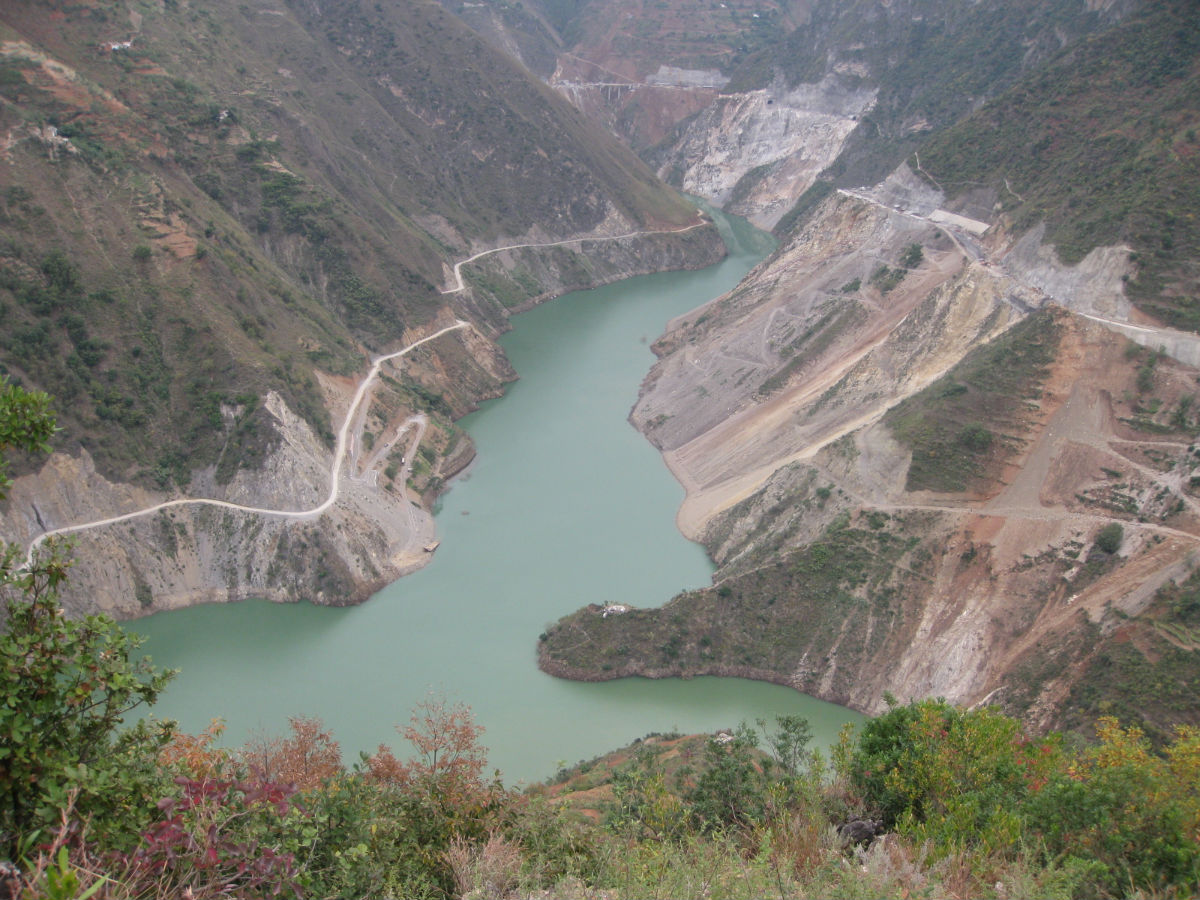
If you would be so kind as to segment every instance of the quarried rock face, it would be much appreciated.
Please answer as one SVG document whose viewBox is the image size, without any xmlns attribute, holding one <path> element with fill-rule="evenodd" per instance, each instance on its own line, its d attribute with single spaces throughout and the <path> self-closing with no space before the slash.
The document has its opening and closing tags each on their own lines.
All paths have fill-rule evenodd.
<svg viewBox="0 0 1200 900">
<path fill-rule="evenodd" d="M 877 90 L 848 86 L 839 75 L 829 75 L 816 84 L 799 84 L 789 90 L 781 81 L 764 90 L 722 95 L 689 123 L 682 137 L 672 142 L 668 153 L 657 161 L 659 175 L 689 193 L 700 195 L 765 229 L 771 229 L 836 158 L 857 121 L 874 103 Z"/>
</svg>

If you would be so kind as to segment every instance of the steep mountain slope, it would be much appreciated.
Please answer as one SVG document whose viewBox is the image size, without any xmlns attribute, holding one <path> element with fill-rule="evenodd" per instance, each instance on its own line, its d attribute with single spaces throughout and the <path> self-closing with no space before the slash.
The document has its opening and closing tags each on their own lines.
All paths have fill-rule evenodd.
<svg viewBox="0 0 1200 900">
<path fill-rule="evenodd" d="M 1050 306 L 1030 317 L 1022 311 L 1037 293 L 925 236 L 925 261 L 884 294 L 867 274 L 879 264 L 853 251 L 831 259 L 816 256 L 822 245 L 878 247 L 879 237 L 850 229 L 888 215 L 856 198 L 833 198 L 789 256 L 794 270 L 772 266 L 738 292 L 688 317 L 658 345 L 666 352 L 633 415 L 658 442 L 689 493 L 679 523 L 702 540 L 720 566 L 713 588 L 681 595 L 663 608 L 605 617 L 584 609 L 552 628 L 540 646 L 543 669 L 571 677 L 718 673 L 768 679 L 865 710 L 881 709 L 886 690 L 904 696 L 943 695 L 957 702 L 1001 701 L 1039 723 L 1085 725 L 1125 690 L 1110 678 L 1085 708 L 1063 702 L 1085 686 L 1084 672 L 1115 645 L 1128 654 L 1130 628 L 1143 635 L 1144 661 L 1174 694 L 1147 723 L 1159 735 L 1192 716 L 1196 664 L 1185 652 L 1161 670 L 1153 647 L 1179 627 L 1187 651 L 1191 625 L 1155 592 L 1190 575 L 1200 534 L 1194 484 L 1200 477 L 1193 441 L 1200 427 L 1191 408 L 1198 369 L 1138 347 L 1100 323 Z M 1102 535 L 1114 522 L 1124 529 L 1116 549 Z M 923 236 L 914 222 L 893 241 Z"/>
<path fill-rule="evenodd" d="M 561 290 L 661 267 L 709 262 L 721 252 L 714 230 L 698 227 L 695 208 L 660 184 L 637 158 L 435 3 L 346 3 L 6 4 L 0 12 L 0 301 L 0 372 L 59 398 L 62 457 L 15 488 L 4 511 L 3 536 L 26 542 L 45 529 L 129 511 L 172 492 L 295 509 L 326 488 L 333 435 L 371 355 L 419 340 L 464 314 L 481 326 L 424 346 L 375 391 L 365 441 L 396 442 L 396 428 L 421 412 L 431 421 L 409 484 L 392 481 L 400 454 L 373 457 L 374 471 L 390 489 L 349 501 L 306 533 L 323 551 L 310 557 L 280 550 L 281 525 L 258 547 L 250 538 L 259 521 L 203 522 L 193 510 L 178 513 L 195 546 L 181 550 L 170 529 L 138 524 L 135 548 L 123 533 L 87 534 L 100 560 L 129 556 L 76 579 L 80 602 L 112 603 L 136 583 L 142 602 L 123 613 L 204 597 L 309 592 L 328 603 L 356 599 L 422 558 L 417 550 L 429 518 L 412 514 L 406 492 L 427 495 L 470 458 L 469 442 L 451 424 L 483 397 L 494 396 L 511 373 L 490 337 L 503 327 L 508 309 Z M 487 248 L 604 236 L 602 244 L 569 244 L 543 260 L 534 252 L 489 257 L 484 278 L 467 266 L 465 290 L 457 290 L 450 266 Z M 366 542 L 355 549 L 333 536 L 344 513 L 346 530 Z M 155 559 L 179 555 L 179 572 L 167 573 Z M 287 577 L 258 558 L 286 560 Z"/>
<path fill-rule="evenodd" d="M 806 3 L 764 2 L 697 3 L 693 0 L 662 0 L 651 5 L 623 0 L 595 0 L 563 3 L 548 0 L 522 5 L 519 11 L 505 1 L 470 3 L 445 0 L 445 6 L 478 26 L 496 46 L 516 50 L 529 65 L 575 105 L 644 154 L 665 141 L 672 144 L 679 124 L 719 102 L 734 70 L 757 50 L 775 41 L 807 18 Z M 698 140 L 704 129 L 696 128 L 692 140 Z M 520 49 L 536 44 L 536 54 Z M 542 61 L 548 56 L 554 61 L 550 67 Z"/>
<path fill-rule="evenodd" d="M 1047 239 L 1065 261 L 1076 262 L 1095 247 L 1120 243 L 1132 248 L 1136 264 L 1128 285 L 1128 297 L 1147 314 L 1174 327 L 1200 331 L 1200 312 L 1195 299 L 1200 289 L 1200 224 L 1190 212 L 1200 204 L 1200 44 L 1195 3 L 1162 3 L 1121 28 L 1095 35 L 920 150 L 922 175 L 953 196 L 991 194 L 1012 228 L 1022 230 L 1045 223 Z"/>
<path fill-rule="evenodd" d="M 1200 666 L 1194 652 L 1195 551 L 1200 538 L 1194 399 L 1200 339 L 1139 316 L 1125 288 L 1154 275 L 1156 303 L 1187 298 L 1194 251 L 1167 245 L 1152 265 L 1115 240 L 1141 240 L 1147 218 L 1186 218 L 1195 184 L 1185 127 L 1197 113 L 1194 59 L 1180 28 L 1190 3 L 1159 5 L 1068 49 L 1061 60 L 1032 73 L 871 188 L 812 190 L 787 223 L 780 249 L 733 292 L 674 323 L 654 347 L 660 356 L 630 417 L 659 447 L 689 493 L 678 518 L 684 531 L 702 540 L 720 566 L 713 588 L 681 595 L 661 609 L 606 616 L 583 609 L 548 632 L 539 649 L 543 669 L 571 677 L 721 673 L 768 679 L 866 710 L 882 710 L 885 690 L 907 697 L 940 695 L 960 703 L 999 702 L 1037 724 L 1083 727 L 1107 710 L 1121 710 L 1161 739 L 1176 722 L 1195 722 Z M 1160 76 L 1129 74 L 1151 47 L 1178 47 Z M 1024 141 L 1053 129 L 1055 146 L 1031 161 Z M 1164 159 L 1163 179 L 1137 174 Z"/>
<path fill-rule="evenodd" d="M 771 228 L 819 177 L 845 188 L 879 181 L 928 137 L 958 120 L 1081 37 L 1117 22 L 1139 6 L 1137 2 L 1065 3 L 1060 0 L 1013 0 L 984 6 L 931 0 L 781 3 L 698 3 L 693 0 L 667 0 L 651 5 L 623 0 L 593 0 L 574 4 L 536 3 L 541 18 L 511 16 L 506 2 L 446 5 L 499 25 L 488 32 L 502 47 L 537 39 L 542 55 L 556 53 L 558 66 L 547 79 L 589 115 L 625 137 L 669 181 Z"/>
<path fill-rule="evenodd" d="M 765 87 L 778 80 L 789 86 L 815 82 L 833 73 L 877 87 L 878 101 L 859 121 L 842 157 L 827 173 L 841 187 L 878 182 L 930 134 L 950 125 L 1084 35 L 1117 22 L 1139 6 L 1133 2 L 1050 2 L 1046 0 L 1010 0 L 985 6 L 921 0 L 882 3 L 813 3 L 807 22 L 742 63 L 734 73 L 730 89 Z"/>
</svg>

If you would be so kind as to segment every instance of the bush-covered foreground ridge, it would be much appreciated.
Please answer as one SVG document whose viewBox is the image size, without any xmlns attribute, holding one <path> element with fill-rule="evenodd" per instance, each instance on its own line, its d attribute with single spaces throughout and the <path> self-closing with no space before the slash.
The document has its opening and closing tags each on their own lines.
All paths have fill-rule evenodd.
<svg viewBox="0 0 1200 900">
<path fill-rule="evenodd" d="M 347 767 L 332 735 L 316 720 L 294 718 L 290 735 L 231 750 L 216 746 L 219 724 L 200 736 L 178 734 L 170 723 L 125 721 L 134 710 L 153 703 L 171 676 L 134 657 L 138 643 L 106 616 L 69 620 L 58 607 L 56 591 L 69 565 L 53 546 L 26 564 L 11 546 L 0 557 L 0 587 L 7 621 L 0 639 L 0 896 L 28 898 L 275 897 L 574 897 L 1111 896 L 1190 892 L 1200 889 L 1200 729 L 1180 726 L 1160 754 L 1139 730 L 1101 719 L 1097 745 L 1075 750 L 1061 736 L 1028 736 L 1017 721 L 988 708 L 964 711 L 937 699 L 898 706 L 842 737 L 828 758 L 809 748 L 809 726 L 797 716 L 757 724 L 762 735 L 746 725 L 714 737 L 650 737 L 625 750 L 560 773 L 554 784 L 517 791 L 487 775 L 486 753 L 468 708 L 434 699 L 419 706 L 402 732 L 415 751 L 406 761 L 385 747 Z M 0 384 L 0 449 L 41 450 L 55 428 L 47 397 Z"/>
<path fill-rule="evenodd" d="M 716 737 L 651 736 L 622 751 L 559 773 L 558 783 L 517 792 L 488 777 L 479 731 L 465 707 L 431 703 L 419 709 L 404 732 L 418 752 L 404 763 L 385 749 L 346 768 L 333 737 L 314 720 L 294 719 L 291 736 L 232 751 L 214 746 L 215 728 L 200 736 L 175 735 L 155 749 L 115 731 L 106 739 L 131 750 L 103 809 L 88 801 L 88 767 L 65 764 L 53 775 L 66 791 L 40 797 L 35 829 L 14 835 L 6 795 L 3 810 L 6 845 L 18 850 L 10 895 L 25 898 L 113 897 L 582 897 L 1141 896 L 1194 891 L 1200 882 L 1199 731 L 1183 728 L 1163 756 L 1153 754 L 1140 733 L 1106 720 L 1097 747 L 1069 752 L 1057 737 L 1031 738 L 1011 719 L 988 709 L 963 711 L 936 700 L 896 707 L 841 740 L 829 756 L 808 749 L 804 720 L 785 718 L 765 733 L 770 754 L 758 750 L 758 734 L 746 725 Z"/>
</svg>

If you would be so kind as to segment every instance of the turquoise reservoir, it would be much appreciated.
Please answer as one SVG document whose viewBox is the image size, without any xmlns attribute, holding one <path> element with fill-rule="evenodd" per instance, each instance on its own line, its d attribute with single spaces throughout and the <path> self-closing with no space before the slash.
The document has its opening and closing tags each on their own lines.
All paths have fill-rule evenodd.
<svg viewBox="0 0 1200 900">
<path fill-rule="evenodd" d="M 468 704 L 484 727 L 490 762 L 512 783 L 549 777 L 560 763 L 590 758 L 652 731 L 709 731 L 787 712 L 807 716 L 819 741 L 831 742 L 842 724 L 861 716 L 782 687 L 736 679 L 624 680 L 589 685 L 552 679 L 535 668 L 536 642 L 547 624 L 587 603 L 612 601 L 650 607 L 710 581 L 711 567 L 702 549 L 679 535 L 673 519 L 684 494 L 655 450 L 625 420 L 654 357 L 648 347 L 671 319 L 731 289 L 769 249 L 769 238 L 738 220 L 722 220 L 731 255 L 709 269 L 632 278 L 600 289 L 569 294 L 517 317 L 502 343 L 520 378 L 505 395 L 462 421 L 477 445 L 478 459 L 445 495 L 436 519 L 441 545 L 429 567 L 389 586 L 360 607 L 338 609 L 262 602 L 197 607 L 136 621 L 155 663 L 182 670 L 154 712 L 196 732 L 217 716 L 227 721 L 227 743 L 285 731 L 289 715 L 319 716 L 333 731 L 348 762 L 386 742 L 403 756 L 409 749 L 393 727 L 407 723 L 413 705 L 432 694 Z"/>
</svg>

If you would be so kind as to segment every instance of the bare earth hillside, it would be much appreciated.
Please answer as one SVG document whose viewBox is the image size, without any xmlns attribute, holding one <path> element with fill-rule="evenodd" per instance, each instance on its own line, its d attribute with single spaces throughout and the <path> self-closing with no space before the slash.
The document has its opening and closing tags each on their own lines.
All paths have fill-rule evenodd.
<svg viewBox="0 0 1200 900">
<path fill-rule="evenodd" d="M 1200 369 L 1157 349 L 1176 346 L 1182 359 L 1194 359 L 1195 338 L 1152 325 L 1116 324 L 1121 311 L 1121 254 L 1108 248 L 1072 268 L 982 222 L 948 211 L 904 169 L 873 191 L 831 195 L 795 236 L 734 292 L 676 321 L 654 347 L 661 354 L 630 417 L 661 449 L 688 493 L 678 519 L 685 532 L 704 542 L 720 566 L 713 588 L 680 595 L 663 608 L 603 617 L 586 609 L 560 622 L 540 647 L 543 668 L 572 677 L 722 673 L 769 679 L 870 712 L 881 711 L 887 690 L 903 697 L 942 696 L 959 703 L 1004 702 L 1039 725 L 1061 724 L 1069 696 L 1094 660 L 1136 630 L 1152 659 L 1174 631 L 1160 588 L 1188 584 L 1200 539 L 1195 492 L 1200 476 L 1193 395 Z M 1194 714 L 1165 708 L 1143 714 L 1152 729 Z M 1097 696 L 1089 709 L 1073 709 L 1075 725 L 1106 709 Z M 1186 697 L 1194 669 L 1174 673 Z"/>
</svg>

